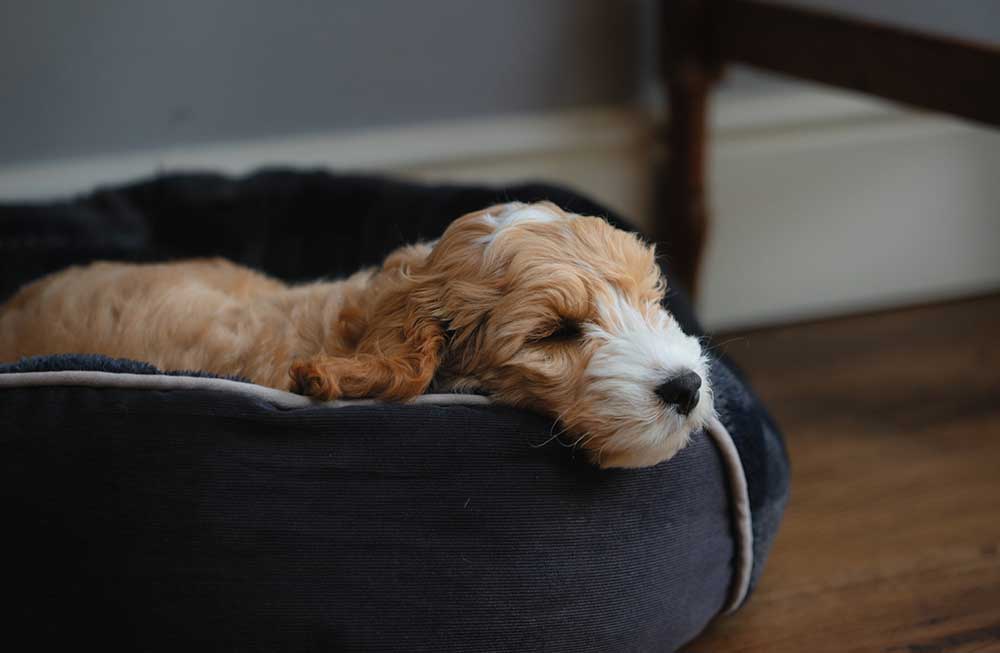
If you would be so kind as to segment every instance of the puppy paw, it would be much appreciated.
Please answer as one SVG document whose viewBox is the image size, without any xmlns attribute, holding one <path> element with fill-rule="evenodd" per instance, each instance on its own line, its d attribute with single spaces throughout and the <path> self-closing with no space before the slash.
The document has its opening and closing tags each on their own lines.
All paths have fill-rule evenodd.
<svg viewBox="0 0 1000 653">
<path fill-rule="evenodd" d="M 289 375 L 292 381 L 292 391 L 301 394 L 319 399 L 328 400 L 339 398 L 341 393 L 339 388 L 330 375 L 323 370 L 319 364 L 311 361 L 300 361 L 292 364 L 289 370 Z"/>
<path fill-rule="evenodd" d="M 400 401 L 412 398 L 424 391 L 431 381 L 433 368 L 426 369 L 410 359 L 389 359 L 368 354 L 358 354 L 351 357 L 329 357 L 321 356 L 293 363 L 289 370 L 292 391 L 323 400 L 373 398 L 392 401 Z"/>
</svg>

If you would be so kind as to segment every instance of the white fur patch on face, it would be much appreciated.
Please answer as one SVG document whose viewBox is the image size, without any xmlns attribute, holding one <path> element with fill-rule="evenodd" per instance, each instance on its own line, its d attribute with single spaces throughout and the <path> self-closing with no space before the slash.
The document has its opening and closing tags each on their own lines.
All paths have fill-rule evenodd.
<svg viewBox="0 0 1000 653">
<path fill-rule="evenodd" d="M 607 467 L 636 467 L 652 465 L 670 458 L 686 445 L 692 432 L 702 427 L 714 414 L 713 399 L 708 377 L 708 365 L 697 339 L 685 334 L 673 318 L 659 306 L 648 317 L 618 294 L 610 300 L 598 305 L 604 326 L 587 325 L 587 335 L 599 344 L 587 367 L 584 400 L 590 402 L 588 410 L 603 423 L 616 425 L 614 434 L 602 447 L 599 463 Z M 702 379 L 698 405 L 686 416 L 660 400 L 655 391 L 664 382 L 687 371 L 695 371 Z"/>
<path fill-rule="evenodd" d="M 513 227 L 529 223 L 549 223 L 567 220 L 567 217 L 541 204 L 527 204 L 520 202 L 512 202 L 502 206 L 498 211 L 485 213 L 482 217 L 483 221 L 494 229 L 491 233 L 478 239 L 476 243 L 488 246 L 504 232 Z"/>
</svg>

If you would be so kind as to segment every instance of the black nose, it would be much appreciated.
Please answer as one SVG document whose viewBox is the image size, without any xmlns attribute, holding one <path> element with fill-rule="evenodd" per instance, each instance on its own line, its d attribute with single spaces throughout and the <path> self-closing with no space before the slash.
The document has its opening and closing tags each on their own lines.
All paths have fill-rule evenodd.
<svg viewBox="0 0 1000 653">
<path fill-rule="evenodd" d="M 658 387 L 655 392 L 665 404 L 675 406 L 678 413 L 686 416 L 697 406 L 700 395 L 699 391 L 702 384 L 702 379 L 697 373 L 688 370 L 668 380 Z"/>
</svg>

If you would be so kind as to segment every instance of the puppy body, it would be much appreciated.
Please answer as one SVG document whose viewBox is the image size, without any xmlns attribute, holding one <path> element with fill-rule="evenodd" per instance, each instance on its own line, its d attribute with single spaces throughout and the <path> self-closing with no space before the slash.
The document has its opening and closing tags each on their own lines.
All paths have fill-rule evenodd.
<svg viewBox="0 0 1000 653">
<path fill-rule="evenodd" d="M 344 280 L 292 286 L 220 259 L 145 265 L 99 263 L 56 273 L 26 286 L 0 310 L 0 361 L 53 353 L 95 353 L 147 361 L 163 369 L 201 370 L 245 377 L 257 383 L 322 398 L 363 397 L 404 400 L 431 389 L 485 389 L 500 400 L 558 417 L 571 435 L 601 466 L 637 467 L 654 464 L 674 455 L 713 412 L 706 364 L 698 341 L 684 334 L 661 305 L 665 287 L 651 247 L 599 219 L 570 214 L 549 203 L 529 205 L 512 202 L 457 219 L 436 243 L 404 247 L 390 255 L 380 268 L 364 270 Z"/>
<path fill-rule="evenodd" d="M 0 360 L 7 361 L 23 356 L 73 352 L 100 354 L 149 362 L 164 370 L 202 370 L 224 375 L 243 376 L 259 384 L 286 390 L 292 389 L 291 362 L 325 353 L 343 353 L 352 348 L 339 318 L 346 304 L 358 301 L 370 283 L 373 270 L 362 271 L 345 280 L 290 287 L 279 281 L 219 258 L 164 264 L 99 263 L 64 270 L 24 287 L 0 312 Z"/>
</svg>

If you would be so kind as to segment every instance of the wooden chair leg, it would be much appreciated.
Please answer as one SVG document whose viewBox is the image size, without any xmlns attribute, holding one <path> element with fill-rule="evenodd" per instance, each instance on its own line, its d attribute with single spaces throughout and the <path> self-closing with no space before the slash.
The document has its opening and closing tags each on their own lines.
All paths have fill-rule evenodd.
<svg viewBox="0 0 1000 653">
<path fill-rule="evenodd" d="M 701 261 L 708 233 L 708 209 L 706 195 L 706 132 L 707 110 L 710 81 L 701 74 L 678 74 L 668 81 L 668 95 L 670 106 L 670 120 L 666 133 L 667 155 L 667 174 L 665 182 L 659 240 L 665 243 L 672 270 L 678 281 L 694 295 L 697 291 Z"/>
<path fill-rule="evenodd" d="M 655 236 L 664 246 L 674 278 L 694 295 L 697 291 L 701 260 L 709 229 L 706 192 L 707 168 L 708 108 L 710 91 L 720 72 L 716 43 L 715 3 L 705 0 L 668 0 L 664 3 L 663 66 L 669 105 L 669 122 L 665 133 L 666 156 L 666 173 L 659 200 L 660 219 Z"/>
</svg>

